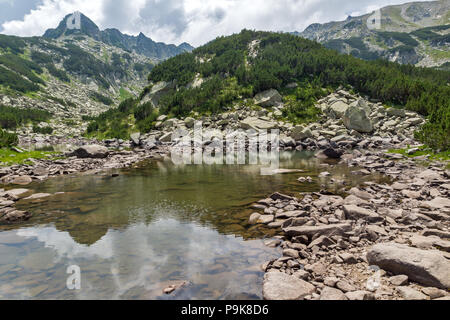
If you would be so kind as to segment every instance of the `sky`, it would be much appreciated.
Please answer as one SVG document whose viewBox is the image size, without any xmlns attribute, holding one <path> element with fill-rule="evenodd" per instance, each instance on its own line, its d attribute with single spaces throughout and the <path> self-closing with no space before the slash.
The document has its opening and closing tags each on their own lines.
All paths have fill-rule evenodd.
<svg viewBox="0 0 450 320">
<path fill-rule="evenodd" d="M 216 0 L 76 0 L 0 0 L 0 33 L 22 36 L 40 36 L 49 28 L 55 28 L 66 15 L 75 11 L 80 11 L 94 21 L 101 29 L 116 28 L 127 34 L 136 35 L 141 32 L 156 41 L 179 44 L 185 41 L 195 46 L 199 46 L 222 35 L 228 35 L 238 32 L 244 28 L 269 31 L 303 31 L 309 24 L 343 20 L 350 15 L 355 16 L 369 13 L 384 6 L 409 2 L 405 0 Z"/>
</svg>

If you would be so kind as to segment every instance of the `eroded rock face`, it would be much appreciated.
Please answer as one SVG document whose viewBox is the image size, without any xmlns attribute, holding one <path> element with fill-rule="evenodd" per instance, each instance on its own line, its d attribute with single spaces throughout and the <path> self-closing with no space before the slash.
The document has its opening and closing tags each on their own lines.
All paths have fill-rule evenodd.
<svg viewBox="0 0 450 320">
<path fill-rule="evenodd" d="M 79 148 L 72 153 L 72 156 L 76 156 L 78 158 L 98 158 L 100 159 L 105 158 L 108 156 L 109 152 L 108 148 L 98 145 L 87 145 Z"/>
<path fill-rule="evenodd" d="M 303 300 L 307 296 L 311 294 L 315 291 L 315 287 L 311 284 L 294 276 L 284 273 L 276 271 L 272 271 L 265 274 L 264 278 L 263 289 L 263 296 L 265 300 Z"/>
<path fill-rule="evenodd" d="M 428 251 L 410 247 L 404 245 L 393 243 L 376 244 L 367 254 L 367 259 L 370 264 L 376 265 L 385 270 L 393 273 L 406 275 L 412 280 L 424 285 L 445 289 L 450 289 L 450 261 L 445 258 L 439 251 Z"/>
</svg>

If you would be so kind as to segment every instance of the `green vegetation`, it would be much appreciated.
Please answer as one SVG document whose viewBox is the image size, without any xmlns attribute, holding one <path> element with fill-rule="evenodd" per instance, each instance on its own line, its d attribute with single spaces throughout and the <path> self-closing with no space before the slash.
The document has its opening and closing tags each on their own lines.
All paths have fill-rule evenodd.
<svg viewBox="0 0 450 320">
<path fill-rule="evenodd" d="M 14 146 L 18 144 L 18 136 L 14 133 L 10 133 L 4 130 L 0 129 L 0 148 L 8 148 Z"/>
<path fill-rule="evenodd" d="M 9 166 L 17 164 L 32 164 L 31 159 L 42 159 L 51 158 L 55 157 L 56 153 L 55 152 L 33 151 L 25 151 L 20 153 L 6 148 L 0 148 L 0 164 L 4 166 Z"/>
<path fill-rule="evenodd" d="M 0 34 L 0 48 L 1 48 L 6 51 L 9 51 L 13 53 L 19 54 L 24 52 L 24 48 L 26 47 L 26 43 L 21 38 L 13 36 L 9 36 Z"/>
<path fill-rule="evenodd" d="M 119 95 L 120 101 L 123 101 L 130 98 L 133 98 L 133 96 L 129 91 L 122 87 L 121 87 L 119 91 Z"/>
<path fill-rule="evenodd" d="M 50 74 L 55 77 L 64 82 L 70 83 L 70 79 L 66 72 L 64 70 L 58 69 L 51 63 L 47 64 L 45 66 Z"/>
<path fill-rule="evenodd" d="M 419 147 L 417 151 L 411 153 L 407 152 L 411 150 L 410 148 L 402 149 L 393 149 L 388 151 L 388 153 L 399 154 L 403 155 L 407 157 L 412 158 L 423 156 L 428 156 L 427 158 L 430 160 L 449 161 L 450 159 L 450 150 L 445 151 L 441 152 L 436 152 L 431 148 L 425 145 L 420 147 Z"/>
<path fill-rule="evenodd" d="M 25 79 L 16 73 L 9 70 L 1 66 L 0 67 L 0 85 L 7 88 L 24 93 L 32 92 L 36 92 L 40 89 L 39 85 Z"/>
<path fill-rule="evenodd" d="M 128 99 L 122 102 L 121 102 L 118 108 L 108 110 L 97 117 L 89 119 L 91 121 L 87 129 L 87 136 L 93 136 L 105 139 L 110 138 L 129 139 L 130 130 L 131 128 L 130 121 L 130 117 L 134 112 L 137 107 L 138 101 L 133 99 Z"/>
<path fill-rule="evenodd" d="M 108 97 L 101 94 L 97 92 L 91 92 L 90 95 L 91 98 L 96 101 L 104 104 L 109 106 L 113 104 L 114 102 L 113 100 Z"/>
<path fill-rule="evenodd" d="M 32 61 L 26 60 L 16 55 L 12 54 L 6 54 L 0 56 L 0 64 L 17 73 L 27 78 L 32 82 L 37 84 L 41 84 L 45 85 L 45 82 L 34 73 L 41 74 L 43 71 L 41 67 Z"/>
<path fill-rule="evenodd" d="M 414 47 L 418 46 L 420 44 L 413 38 L 412 38 L 410 34 L 402 32 L 384 32 L 380 31 L 378 32 L 377 33 L 378 37 L 382 39 L 382 41 L 386 42 L 391 40 L 395 40 L 401 42 L 405 45 L 409 46 Z"/>
<path fill-rule="evenodd" d="M 15 129 L 19 126 L 29 123 L 36 123 L 48 121 L 51 117 L 51 114 L 49 112 L 36 109 L 23 109 L 5 106 L 0 105 L 0 127 L 4 129 Z"/>
<path fill-rule="evenodd" d="M 40 127 L 36 125 L 34 126 L 33 127 L 33 133 L 48 134 L 46 135 L 52 134 L 54 130 L 50 127 L 48 126 L 44 127 Z"/>
</svg>

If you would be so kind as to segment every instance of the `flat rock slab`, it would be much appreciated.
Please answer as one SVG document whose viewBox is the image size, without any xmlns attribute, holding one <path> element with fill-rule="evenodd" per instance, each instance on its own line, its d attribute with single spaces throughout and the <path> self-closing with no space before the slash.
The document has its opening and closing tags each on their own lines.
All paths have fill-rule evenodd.
<svg viewBox="0 0 450 320">
<path fill-rule="evenodd" d="M 351 231 L 351 223 L 343 223 L 341 224 L 328 225 L 318 226 L 306 226 L 292 227 L 284 228 L 283 230 L 286 234 L 286 235 L 290 237 L 300 236 L 304 235 L 311 239 L 314 235 L 323 236 L 341 235 L 346 232 Z"/>
<path fill-rule="evenodd" d="M 344 205 L 343 208 L 345 214 L 347 218 L 358 219 L 362 219 L 367 220 L 371 222 L 376 222 L 381 221 L 384 219 L 381 217 L 376 213 L 368 209 L 362 208 L 355 205 Z"/>
<path fill-rule="evenodd" d="M 263 288 L 263 296 L 265 300 L 303 300 L 306 296 L 310 295 L 315 291 L 315 287 L 311 284 L 294 276 L 284 273 L 276 271 L 271 271 L 266 273 L 264 277 Z"/>
<path fill-rule="evenodd" d="M 410 247 L 403 245 L 394 243 L 376 244 L 367 254 L 367 260 L 372 265 L 376 265 L 385 270 L 398 275 L 407 275 L 411 280 L 423 285 L 445 289 L 450 289 L 450 261 L 445 258 L 439 251 L 428 251 Z"/>
</svg>

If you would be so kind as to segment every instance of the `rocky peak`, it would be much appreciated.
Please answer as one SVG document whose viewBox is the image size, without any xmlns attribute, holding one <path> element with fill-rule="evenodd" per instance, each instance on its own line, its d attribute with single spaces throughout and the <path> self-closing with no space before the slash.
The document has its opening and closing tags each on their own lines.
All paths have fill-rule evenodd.
<svg viewBox="0 0 450 320">
<path fill-rule="evenodd" d="M 78 11 L 67 15 L 60 23 L 56 29 L 50 29 L 45 32 L 44 37 L 55 39 L 62 37 L 62 36 L 80 33 L 91 37 L 95 39 L 100 39 L 100 30 L 98 26 L 90 19 L 82 13 Z"/>
</svg>

